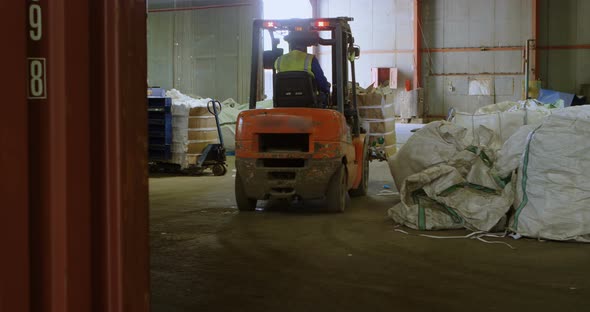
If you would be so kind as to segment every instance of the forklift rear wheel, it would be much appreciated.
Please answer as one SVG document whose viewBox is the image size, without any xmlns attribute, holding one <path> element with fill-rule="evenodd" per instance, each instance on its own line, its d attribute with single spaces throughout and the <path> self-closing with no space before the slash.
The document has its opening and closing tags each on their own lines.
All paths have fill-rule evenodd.
<svg viewBox="0 0 590 312">
<path fill-rule="evenodd" d="M 243 184 L 238 171 L 235 178 L 235 194 L 236 202 L 237 206 L 240 211 L 254 211 L 257 204 L 257 200 L 248 198 L 246 195 Z"/>
<path fill-rule="evenodd" d="M 362 178 L 358 188 L 350 190 L 349 194 L 354 197 L 361 196 L 366 196 L 368 188 L 369 172 L 369 147 L 368 140 L 369 139 L 365 138 L 363 149 Z"/>
<path fill-rule="evenodd" d="M 329 182 L 326 197 L 326 206 L 328 211 L 333 212 L 342 212 L 345 210 L 347 195 L 347 182 L 346 169 L 344 165 L 341 165 L 340 167 L 332 177 Z"/>
<path fill-rule="evenodd" d="M 212 167 L 212 171 L 215 176 L 222 176 L 226 174 L 227 170 L 225 166 L 221 164 L 217 164 Z"/>
</svg>

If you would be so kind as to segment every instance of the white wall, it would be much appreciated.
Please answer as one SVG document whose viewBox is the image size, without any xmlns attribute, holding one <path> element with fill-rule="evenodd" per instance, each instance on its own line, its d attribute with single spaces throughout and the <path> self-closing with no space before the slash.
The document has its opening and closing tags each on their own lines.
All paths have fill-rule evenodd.
<svg viewBox="0 0 590 312">
<path fill-rule="evenodd" d="M 260 0 L 251 0 L 259 6 L 170 13 L 150 13 L 148 18 L 149 74 L 150 83 L 168 87 L 175 86 L 187 93 L 223 98 L 232 97 L 241 102 L 246 102 L 249 90 L 251 19 L 262 15 Z M 521 98 L 524 79 L 522 73 L 522 52 L 517 49 L 502 51 L 476 51 L 423 53 L 423 84 L 426 89 L 427 110 L 430 115 L 445 115 L 450 106 L 469 112 L 487 104 Z M 422 0 L 422 29 L 424 36 L 423 48 L 523 47 L 525 39 L 532 38 L 532 0 Z M 413 79 L 414 67 L 413 50 L 413 0 L 317 0 L 319 17 L 350 16 L 356 18 L 351 24 L 356 41 L 361 47 L 362 55 L 357 64 L 357 79 L 363 87 L 372 83 L 371 67 L 399 67 L 399 86 L 403 87 L 405 79 Z M 571 45 L 590 45 L 590 0 L 540 0 L 540 46 Z M 590 83 L 590 48 L 571 50 L 539 50 L 540 66 L 538 71 L 545 87 L 566 92 L 578 92 L 581 84 Z M 492 96 L 469 96 L 468 87 L 470 79 L 488 78 L 494 81 Z M 322 48 L 318 57 L 325 71 L 331 72 L 331 62 L 326 50 Z"/>
<path fill-rule="evenodd" d="M 425 42 L 422 48 L 460 48 L 512 47 L 516 50 L 490 51 L 459 51 L 423 53 L 423 75 L 425 84 L 428 115 L 440 116 L 445 115 L 451 106 L 461 111 L 472 112 L 485 105 L 510 100 L 517 100 L 521 98 L 524 79 L 522 51 L 520 47 L 532 36 L 531 27 L 531 0 L 423 0 L 422 21 Z M 473 79 L 488 79 L 493 82 L 490 96 L 469 95 L 469 82 Z"/>
<path fill-rule="evenodd" d="M 319 17 L 332 17 L 349 16 L 356 19 L 350 23 L 356 43 L 361 47 L 361 57 L 357 62 L 357 80 L 361 86 L 365 87 L 372 83 L 371 68 L 376 67 L 397 67 L 399 71 L 399 83 L 402 87 L 406 79 L 413 80 L 414 64 L 412 51 L 413 47 L 413 0 L 318 0 L 318 11 Z M 324 71 L 331 72 L 331 61 L 329 55 L 329 49 L 320 49 L 319 59 Z"/>
<path fill-rule="evenodd" d="M 422 54 L 423 66 L 423 85 L 426 89 L 426 103 L 428 115 L 445 115 L 450 106 L 465 111 L 473 111 L 482 106 L 492 103 L 507 100 L 516 100 L 520 98 L 523 81 L 522 68 L 522 53 L 519 49 L 506 51 L 426 53 Z M 422 0 L 422 23 L 421 27 L 424 37 L 423 48 L 457 48 L 522 46 L 524 41 L 531 36 L 531 0 Z M 362 86 L 367 86 L 372 82 L 371 67 L 395 67 L 399 68 L 398 87 L 403 88 L 405 80 L 413 80 L 415 61 L 413 55 L 413 0 L 344 0 L 318 0 L 318 12 L 321 17 L 351 16 L 356 19 L 351 24 L 356 41 L 361 47 L 362 55 L 358 63 L 357 77 Z M 468 90 L 469 80 L 482 78 L 491 79 L 493 83 L 492 94 L 488 96 L 470 96 Z M 324 54 L 319 55 L 323 68 L 330 69 L 330 59 Z M 510 73 L 505 75 L 499 73 Z"/>
<path fill-rule="evenodd" d="M 259 2 L 253 1 L 252 5 L 210 9 L 168 12 L 154 12 L 148 14 L 148 78 L 150 85 L 158 85 L 168 89 L 175 88 L 186 94 L 205 97 L 214 97 L 220 100 L 233 98 L 239 102 L 246 102 L 249 94 L 250 70 L 251 58 L 252 22 L 254 18 L 261 18 L 263 8 Z"/>
</svg>

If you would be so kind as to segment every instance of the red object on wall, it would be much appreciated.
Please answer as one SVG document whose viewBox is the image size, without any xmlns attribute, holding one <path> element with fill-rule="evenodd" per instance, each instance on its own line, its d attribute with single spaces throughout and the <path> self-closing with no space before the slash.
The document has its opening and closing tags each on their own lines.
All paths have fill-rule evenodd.
<svg viewBox="0 0 590 312">
<path fill-rule="evenodd" d="M 383 83 L 388 81 L 389 83 L 388 85 L 390 88 L 397 89 L 398 85 L 398 68 L 372 68 L 372 76 L 373 86 L 376 88 L 383 84 Z"/>
<path fill-rule="evenodd" d="M 11 90 L 11 105 L 5 105 L 2 117 L 2 144 L 9 147 L 2 151 L 3 176 L 2 187 L 8 206 L 3 205 L 0 220 L 1 237 L 1 244 L 10 251 L 3 254 L 0 281 L 0 311 L 149 311 L 149 284 L 146 95 L 146 0 L 29 0 L 25 3 L 17 1 L 1 1 L 0 10 L 3 29 L 11 29 L 4 37 L 11 44 L 5 64 L 9 79 L 2 87 Z"/>
<path fill-rule="evenodd" d="M 411 80 L 406 80 L 405 83 L 405 90 L 407 91 L 411 91 L 412 89 L 412 84 Z"/>
</svg>

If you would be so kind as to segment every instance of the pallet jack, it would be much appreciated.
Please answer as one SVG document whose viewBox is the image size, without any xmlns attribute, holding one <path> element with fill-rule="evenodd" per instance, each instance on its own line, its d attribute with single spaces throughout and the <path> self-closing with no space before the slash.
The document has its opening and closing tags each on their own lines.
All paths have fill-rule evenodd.
<svg viewBox="0 0 590 312">
<path fill-rule="evenodd" d="M 197 163 L 187 169 L 188 172 L 195 175 L 201 175 L 205 170 L 210 169 L 215 176 L 222 176 L 227 173 L 226 156 L 226 151 L 224 145 L 219 119 L 219 113 L 221 113 L 222 107 L 219 101 L 215 100 L 210 100 L 207 105 L 207 108 L 210 113 L 215 116 L 216 125 L 220 144 L 209 144 L 203 149 L 202 153 L 197 159 Z"/>
</svg>

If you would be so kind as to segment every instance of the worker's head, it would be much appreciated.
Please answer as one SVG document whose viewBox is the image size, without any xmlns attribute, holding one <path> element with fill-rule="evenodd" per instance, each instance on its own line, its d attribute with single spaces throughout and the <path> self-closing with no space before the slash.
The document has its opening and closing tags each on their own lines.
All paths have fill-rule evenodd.
<svg viewBox="0 0 590 312">
<path fill-rule="evenodd" d="M 303 52 L 307 52 L 307 46 L 305 44 L 298 42 L 294 42 L 296 43 L 291 43 L 290 46 L 291 50 L 297 50 Z"/>
<path fill-rule="evenodd" d="M 317 32 L 297 31 L 292 31 L 284 38 L 289 44 L 291 50 L 298 50 L 303 52 L 307 52 L 307 47 L 310 46 L 317 45 L 319 40 L 319 36 Z"/>
</svg>

